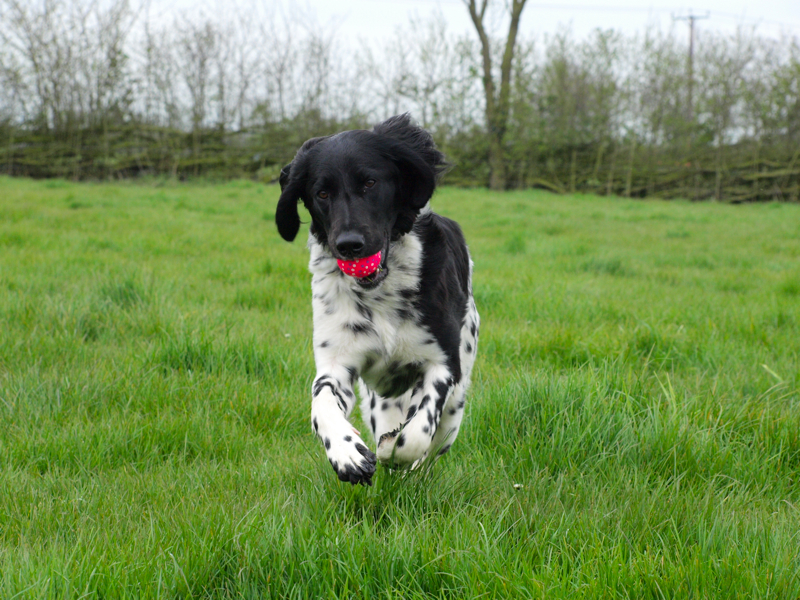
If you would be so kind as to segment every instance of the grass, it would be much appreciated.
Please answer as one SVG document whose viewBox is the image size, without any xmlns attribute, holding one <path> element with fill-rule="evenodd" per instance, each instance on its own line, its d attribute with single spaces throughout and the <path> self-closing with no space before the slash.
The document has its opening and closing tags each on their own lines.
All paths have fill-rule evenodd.
<svg viewBox="0 0 800 600">
<path fill-rule="evenodd" d="M 482 319 L 482 338 L 465 425 L 451 453 L 430 470 L 406 473 L 377 472 L 372 489 L 340 485 L 311 434 L 308 419 L 312 362 L 309 281 L 305 244 L 280 241 L 272 222 L 278 189 L 243 181 L 220 185 L 79 184 L 0 179 L 0 598 L 495 598 L 799 598 L 800 582 L 800 205 L 726 205 L 632 201 L 615 198 L 441 189 L 433 200 L 436 209 L 461 221 L 475 259 L 475 293 Z"/>
</svg>

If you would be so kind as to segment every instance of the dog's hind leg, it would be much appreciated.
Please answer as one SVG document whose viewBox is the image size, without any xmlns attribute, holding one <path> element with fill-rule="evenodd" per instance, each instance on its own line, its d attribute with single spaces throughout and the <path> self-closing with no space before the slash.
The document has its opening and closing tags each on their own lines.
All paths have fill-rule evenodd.
<svg viewBox="0 0 800 600">
<path fill-rule="evenodd" d="M 410 391 L 397 398 L 383 398 L 360 381 L 359 388 L 361 399 L 361 412 L 363 420 L 373 437 L 376 443 L 380 440 L 381 436 L 400 427 L 406 419 L 406 409 L 412 396 Z"/>
<path fill-rule="evenodd" d="M 435 452 L 437 458 L 448 452 L 456 438 L 464 415 L 464 408 L 466 400 L 466 387 L 461 384 L 457 384 L 445 404 L 437 430 L 431 443 L 430 453 Z"/>
<path fill-rule="evenodd" d="M 431 444 L 431 452 L 435 452 L 437 459 L 449 450 L 457 435 L 464 415 L 464 409 L 466 402 L 466 394 L 470 384 L 471 373 L 476 357 L 480 319 L 473 300 L 470 299 L 467 314 L 461 332 L 460 358 L 462 371 L 462 379 L 455 387 L 446 401 L 436 433 Z"/>
<path fill-rule="evenodd" d="M 456 438 L 463 418 L 467 391 L 470 385 L 470 378 L 476 355 L 477 349 L 480 320 L 474 301 L 470 299 L 461 332 L 460 361 L 462 372 L 461 381 L 456 385 L 446 401 L 436 433 L 432 441 L 430 450 L 437 458 L 448 452 Z"/>
<path fill-rule="evenodd" d="M 380 436 L 377 451 L 378 458 L 383 464 L 412 465 L 427 455 L 438 428 L 445 402 L 452 392 L 454 385 L 449 370 L 442 365 L 426 371 L 421 385 L 417 385 L 412 394 L 409 406 L 406 413 L 406 423 L 401 427 Z"/>
</svg>

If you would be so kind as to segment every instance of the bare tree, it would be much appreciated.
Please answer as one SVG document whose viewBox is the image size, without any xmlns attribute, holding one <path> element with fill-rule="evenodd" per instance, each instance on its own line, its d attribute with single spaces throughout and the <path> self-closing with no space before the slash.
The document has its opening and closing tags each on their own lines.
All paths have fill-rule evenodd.
<svg viewBox="0 0 800 600">
<path fill-rule="evenodd" d="M 485 20 L 490 0 L 481 0 L 480 8 L 475 0 L 463 0 L 467 7 L 481 43 L 483 75 L 483 83 L 485 95 L 485 115 L 489 141 L 490 188 L 497 190 L 505 189 L 507 184 L 504 140 L 509 116 L 512 66 L 520 18 L 527 0 L 510 0 L 510 21 L 500 68 L 500 79 L 498 87 L 493 69 L 492 52 L 492 41 L 487 30 Z"/>
</svg>

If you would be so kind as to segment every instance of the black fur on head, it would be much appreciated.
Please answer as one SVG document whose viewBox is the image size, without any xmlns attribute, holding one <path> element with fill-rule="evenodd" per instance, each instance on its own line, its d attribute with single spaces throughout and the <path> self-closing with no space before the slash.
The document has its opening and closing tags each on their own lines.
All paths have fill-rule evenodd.
<svg viewBox="0 0 800 600">
<path fill-rule="evenodd" d="M 367 256 L 388 245 L 389 238 L 395 239 L 410 231 L 417 216 L 432 195 L 440 175 L 447 167 L 443 154 L 437 150 L 430 134 L 413 123 L 408 113 L 390 118 L 370 130 L 353 130 L 326 137 L 313 138 L 304 143 L 291 163 L 281 171 L 280 182 L 282 192 L 276 210 L 276 222 L 280 235 L 289 242 L 296 237 L 300 223 L 297 207 L 298 200 L 303 202 L 312 219 L 311 231 L 321 243 L 329 245 L 334 254 L 339 254 L 336 242 L 343 234 L 350 237 L 357 235 L 364 239 L 364 248 L 352 254 Z"/>
</svg>

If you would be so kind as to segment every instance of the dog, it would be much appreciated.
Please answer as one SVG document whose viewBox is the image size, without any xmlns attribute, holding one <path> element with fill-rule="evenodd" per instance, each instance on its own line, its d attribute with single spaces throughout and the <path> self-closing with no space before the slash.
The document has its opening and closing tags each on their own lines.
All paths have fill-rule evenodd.
<svg viewBox="0 0 800 600">
<path fill-rule="evenodd" d="M 390 118 L 369 130 L 352 130 L 306 141 L 280 175 L 281 192 L 275 216 L 278 232 L 286 241 L 293 241 L 299 230 L 298 202 L 303 203 L 311 218 L 309 239 L 313 319 L 313 347 L 317 372 L 312 385 L 311 421 L 314 434 L 322 441 L 329 461 L 341 481 L 371 486 L 377 460 L 390 467 L 415 467 L 448 451 L 459 431 L 477 348 L 480 321 L 472 293 L 472 261 L 459 224 L 432 212 L 428 204 L 447 162 L 430 135 L 404 114 Z M 378 447 L 374 455 L 348 420 L 356 402 L 354 385 L 359 384 L 362 418 Z M 376 272 L 360 278 L 345 274 L 336 261 L 350 261 L 379 256 L 381 261 Z"/>
</svg>

